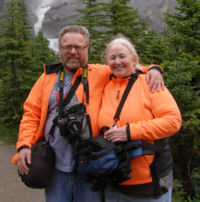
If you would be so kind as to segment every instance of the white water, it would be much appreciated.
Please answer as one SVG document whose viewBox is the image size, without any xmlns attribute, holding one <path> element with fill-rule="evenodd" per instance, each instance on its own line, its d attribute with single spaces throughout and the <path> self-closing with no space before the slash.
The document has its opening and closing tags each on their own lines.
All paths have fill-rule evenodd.
<svg viewBox="0 0 200 202">
<path fill-rule="evenodd" d="M 34 27 L 35 36 L 39 32 L 42 27 L 43 19 L 44 21 L 45 14 L 51 7 L 52 0 L 42 0 L 40 4 L 34 13 L 37 16 L 38 20 L 35 24 Z M 49 48 L 50 48 L 56 52 L 58 52 L 58 44 L 57 39 L 49 39 L 47 38 L 49 42 Z"/>
<path fill-rule="evenodd" d="M 49 48 L 50 48 L 56 52 L 57 54 L 59 52 L 58 47 L 58 39 L 57 38 L 51 39 L 49 39 L 47 38 L 49 42 Z"/>
<path fill-rule="evenodd" d="M 37 36 L 38 31 L 41 29 L 45 14 L 51 7 L 51 4 L 52 0 L 42 0 L 41 3 L 36 10 L 34 14 L 37 16 L 38 20 L 35 24 L 34 27 L 34 31 Z"/>
</svg>

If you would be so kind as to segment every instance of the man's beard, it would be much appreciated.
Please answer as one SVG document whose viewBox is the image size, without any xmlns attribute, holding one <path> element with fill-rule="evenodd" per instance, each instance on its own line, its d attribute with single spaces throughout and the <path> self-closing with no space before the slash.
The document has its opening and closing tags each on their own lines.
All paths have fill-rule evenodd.
<svg viewBox="0 0 200 202">
<path fill-rule="evenodd" d="M 65 67 L 68 71 L 73 72 L 75 72 L 80 66 L 81 68 L 81 63 L 79 62 L 74 63 L 68 62 L 67 61 L 64 65 L 64 69 Z"/>
<path fill-rule="evenodd" d="M 67 58 L 64 62 L 62 59 L 62 63 L 65 69 L 68 70 L 68 71 L 73 73 L 76 72 L 77 69 L 81 67 L 82 67 L 82 63 L 80 58 L 75 62 L 70 62 Z"/>
</svg>

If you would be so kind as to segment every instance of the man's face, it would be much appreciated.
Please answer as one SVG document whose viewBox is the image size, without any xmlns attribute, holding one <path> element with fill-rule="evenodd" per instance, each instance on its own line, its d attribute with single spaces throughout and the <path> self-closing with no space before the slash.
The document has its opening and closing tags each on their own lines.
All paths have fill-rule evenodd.
<svg viewBox="0 0 200 202">
<path fill-rule="evenodd" d="M 59 48 L 61 61 L 64 67 L 64 71 L 67 73 L 74 73 L 77 69 L 86 65 L 88 60 L 88 56 L 89 46 L 86 42 L 84 37 L 82 34 L 74 32 L 69 32 L 71 33 L 66 33 L 61 39 Z"/>
</svg>

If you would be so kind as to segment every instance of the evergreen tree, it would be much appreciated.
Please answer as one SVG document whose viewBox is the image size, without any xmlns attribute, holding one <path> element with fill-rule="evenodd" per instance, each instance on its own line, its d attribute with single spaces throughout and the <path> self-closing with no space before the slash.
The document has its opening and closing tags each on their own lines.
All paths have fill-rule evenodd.
<svg viewBox="0 0 200 202">
<path fill-rule="evenodd" d="M 9 123 L 14 125 L 18 124 L 20 119 L 23 112 L 22 107 L 25 100 L 32 86 L 36 80 L 43 70 L 42 65 L 45 63 L 50 63 L 58 61 L 58 57 L 53 51 L 48 48 L 49 43 L 47 39 L 43 37 L 42 31 L 34 38 L 31 33 L 29 25 L 27 21 L 28 16 L 26 7 L 22 0 L 9 0 L 7 4 L 6 10 L 0 28 L 1 32 L 0 45 L 0 61 L 1 65 L 0 74 L 0 109 L 1 117 L 0 119 L 1 123 Z"/>
<path fill-rule="evenodd" d="M 163 35 L 158 35 L 156 32 L 152 31 L 148 31 L 143 35 L 143 39 L 137 44 L 137 50 L 138 54 L 140 57 L 140 63 L 143 64 L 161 64 L 165 61 L 170 59 L 171 57 L 170 52 L 167 47 L 168 45 L 168 43 L 166 39 Z M 165 72 L 165 69 L 164 70 Z"/>
<path fill-rule="evenodd" d="M 173 48 L 176 54 L 175 56 L 179 54 L 179 52 L 191 52 L 193 56 L 197 56 L 200 62 L 200 36 L 199 32 L 200 28 L 200 1 L 198 0 L 177 0 L 177 1 L 179 5 L 175 7 L 176 11 L 176 12 L 172 14 L 168 13 L 166 15 L 165 20 L 168 26 L 170 32 L 170 36 L 171 42 L 174 46 L 170 48 Z"/>
<path fill-rule="evenodd" d="M 104 34 L 104 29 L 106 28 L 102 28 L 104 24 L 104 19 L 105 17 L 103 13 L 102 12 L 102 8 L 101 3 L 98 3 L 97 0 L 83 0 L 84 5 L 85 3 L 85 8 L 83 9 L 78 9 L 76 10 L 84 15 L 78 20 L 74 24 L 80 25 L 86 27 L 88 30 L 90 34 L 90 46 L 89 63 L 95 63 L 100 62 L 100 55 L 104 47 L 100 42 L 100 40 Z"/>
<path fill-rule="evenodd" d="M 59 58 L 54 51 L 49 48 L 49 42 L 43 35 L 42 31 L 39 31 L 33 41 L 32 56 L 35 61 L 34 62 L 35 68 L 38 69 L 39 73 L 41 73 L 43 64 L 47 64 L 54 63 L 59 61 Z M 38 78 L 38 71 L 36 75 Z"/>
<path fill-rule="evenodd" d="M 102 53 L 104 50 L 107 42 L 114 36 L 120 33 L 132 40 L 134 44 L 138 44 L 141 40 L 145 30 L 147 29 L 147 23 L 140 21 L 139 18 L 138 11 L 132 7 L 128 6 L 129 0 L 111 0 L 107 2 L 103 1 L 95 1 L 89 0 L 91 1 L 83 1 L 87 8 L 77 10 L 85 15 L 76 23 L 87 27 L 90 32 L 91 36 L 91 48 L 90 57 L 92 62 L 100 62 Z"/>
<path fill-rule="evenodd" d="M 165 79 L 167 85 L 175 97 L 181 111 L 183 120 L 182 123 L 182 127 L 178 135 L 173 136 L 171 139 L 171 144 L 173 148 L 174 160 L 175 163 L 174 176 L 183 182 L 184 191 L 193 198 L 199 198 L 197 188 L 198 180 L 194 178 L 194 174 L 199 168 L 200 154 L 200 139 L 199 135 L 200 131 L 200 83 L 199 79 L 200 75 L 200 37 L 199 33 L 200 27 L 200 0 L 177 0 L 178 4 L 176 7 L 176 12 L 172 14 L 168 13 L 166 15 L 167 33 L 165 37 L 167 44 L 166 48 L 169 52 L 169 58 L 163 62 Z M 200 172 L 198 174 L 200 177 Z"/>
<path fill-rule="evenodd" d="M 30 29 L 26 20 L 27 16 L 26 8 L 23 2 L 19 0 L 12 0 L 7 3 L 7 7 L 2 24 L 1 30 L 0 49 L 0 61 L 1 65 L 0 74 L 1 79 L 0 82 L 0 99 L 1 103 L 0 107 L 1 117 L 1 121 L 12 122 L 19 121 L 20 116 L 22 112 L 21 101 L 24 97 L 26 93 L 24 93 L 28 86 L 25 82 L 29 82 L 31 77 L 27 78 L 27 74 L 31 74 L 31 71 L 27 72 L 27 68 L 30 68 L 32 58 L 29 51 L 31 44 L 31 38 Z"/>
<path fill-rule="evenodd" d="M 197 91 L 193 85 L 192 78 L 192 71 L 187 70 L 192 67 L 199 68 L 198 61 L 188 60 L 188 54 L 184 59 L 182 55 L 171 61 L 165 61 L 162 65 L 164 68 L 164 73 L 165 83 L 168 88 L 176 99 L 178 105 L 182 115 L 182 126 L 179 132 L 175 135 L 170 138 L 170 144 L 172 148 L 174 161 L 174 177 L 182 182 L 185 194 L 185 198 L 191 197 L 192 199 L 196 198 L 199 192 L 198 183 L 199 179 L 195 179 L 194 175 L 199 168 L 200 154 L 199 147 L 200 149 L 200 139 L 199 135 L 200 131 L 200 98 Z M 198 177 L 200 174 L 198 172 Z"/>
</svg>

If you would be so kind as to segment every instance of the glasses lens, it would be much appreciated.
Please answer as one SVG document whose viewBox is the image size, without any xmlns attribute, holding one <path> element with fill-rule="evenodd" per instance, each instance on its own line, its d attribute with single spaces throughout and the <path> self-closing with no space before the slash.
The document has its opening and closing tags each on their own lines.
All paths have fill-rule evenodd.
<svg viewBox="0 0 200 202">
<path fill-rule="evenodd" d="M 67 46 L 60 46 L 63 50 L 68 51 L 69 51 L 69 52 L 73 50 L 73 48 L 78 52 L 79 52 L 86 48 L 86 46 L 75 46 L 69 45 Z"/>
</svg>

